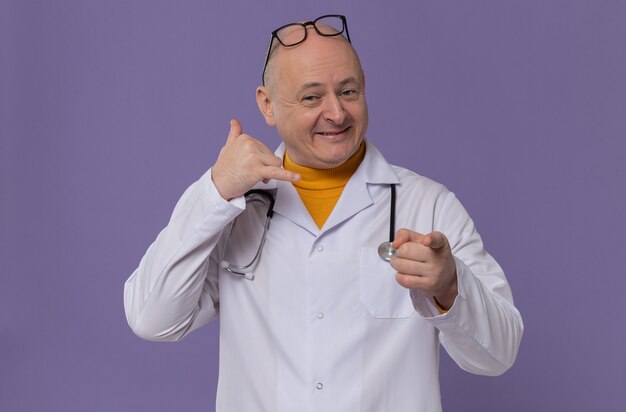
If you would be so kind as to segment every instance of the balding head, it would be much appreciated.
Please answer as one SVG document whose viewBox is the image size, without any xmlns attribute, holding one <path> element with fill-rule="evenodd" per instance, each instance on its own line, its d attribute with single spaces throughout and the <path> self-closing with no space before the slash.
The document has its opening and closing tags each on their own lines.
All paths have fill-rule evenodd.
<svg viewBox="0 0 626 412">
<path fill-rule="evenodd" d="M 296 48 L 302 45 L 302 43 L 295 46 L 284 47 L 278 39 L 273 39 L 270 49 L 268 51 L 267 61 L 263 75 L 263 84 L 269 86 L 276 82 L 277 78 L 276 69 L 276 62 L 281 52 Z M 315 37 L 322 38 L 316 40 L 324 40 L 324 39 L 340 41 L 345 43 L 356 58 L 360 65 L 360 61 L 356 52 L 349 41 L 345 37 L 340 35 L 338 30 L 328 25 L 317 23 L 318 28 L 327 34 L 332 33 L 338 33 L 334 36 L 320 36 L 313 26 L 306 26 L 307 37 L 304 43 L 312 41 L 316 41 Z M 299 41 L 301 36 L 301 27 L 296 26 L 290 31 L 280 33 L 281 39 L 287 43 L 294 41 Z"/>
</svg>

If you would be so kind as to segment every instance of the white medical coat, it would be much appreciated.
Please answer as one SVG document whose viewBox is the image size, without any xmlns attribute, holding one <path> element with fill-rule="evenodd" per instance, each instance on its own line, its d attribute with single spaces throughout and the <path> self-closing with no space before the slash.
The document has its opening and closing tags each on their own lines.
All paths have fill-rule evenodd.
<svg viewBox="0 0 626 412">
<path fill-rule="evenodd" d="M 438 371 L 440 341 L 460 367 L 476 374 L 495 375 L 502 373 L 514 363 L 523 329 L 522 321 L 501 268 L 485 250 L 473 223 L 455 195 L 439 184 L 403 168 L 390 165 L 369 141 L 364 159 L 348 183 L 322 230 L 317 227 L 290 182 L 275 181 L 257 186 L 275 194 L 275 211 L 260 260 L 252 271 L 256 277 L 252 281 L 232 275 L 219 266 L 223 259 L 237 265 L 247 264 L 256 251 L 262 235 L 266 206 L 254 201 L 246 206 L 243 196 L 228 202 L 221 198 L 211 180 L 210 170 L 184 192 L 171 218 L 125 284 L 124 299 L 128 323 L 136 334 L 148 340 L 176 340 L 220 315 L 220 357 L 217 411 L 347 411 L 433 412 L 441 410 Z M 458 279 L 458 296 L 452 308 L 441 316 L 428 298 L 417 291 L 410 291 L 395 283 L 395 271 L 377 255 L 377 246 L 389 237 L 390 184 L 397 184 L 396 228 L 404 227 L 422 233 L 441 231 L 449 240 L 456 263 Z M 226 230 L 232 230 L 227 246 L 224 242 Z M 281 158 L 285 152 L 282 144 L 275 154 Z"/>
</svg>

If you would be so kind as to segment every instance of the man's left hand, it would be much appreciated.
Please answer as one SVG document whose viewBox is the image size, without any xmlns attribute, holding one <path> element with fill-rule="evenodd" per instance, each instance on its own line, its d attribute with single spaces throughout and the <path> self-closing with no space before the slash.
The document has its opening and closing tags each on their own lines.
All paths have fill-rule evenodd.
<svg viewBox="0 0 626 412">
<path fill-rule="evenodd" d="M 428 296 L 434 297 L 439 305 L 446 310 L 452 306 L 457 295 L 457 281 L 456 266 L 448 240 L 443 233 L 435 231 L 428 234 L 422 234 L 405 229 L 399 229 L 392 244 L 397 250 L 397 255 L 390 260 L 391 266 L 398 271 L 396 278 L 397 282 L 405 288 L 418 289 Z"/>
</svg>

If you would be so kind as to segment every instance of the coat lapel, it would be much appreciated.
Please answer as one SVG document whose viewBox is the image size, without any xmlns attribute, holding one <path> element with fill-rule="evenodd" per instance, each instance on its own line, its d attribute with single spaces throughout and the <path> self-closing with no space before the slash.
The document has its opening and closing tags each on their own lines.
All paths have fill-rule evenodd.
<svg viewBox="0 0 626 412">
<path fill-rule="evenodd" d="M 279 214 L 316 236 L 320 235 L 345 221 L 374 203 L 369 191 L 368 185 L 393 184 L 398 184 L 399 180 L 392 168 L 377 149 L 373 145 L 366 141 L 366 155 L 354 174 L 349 180 L 332 212 L 321 230 L 317 226 L 291 183 L 283 181 L 272 181 L 267 184 L 258 184 L 255 188 L 269 190 L 276 189 L 276 199 L 274 209 L 275 213 Z M 283 157 L 285 151 L 284 144 L 281 144 L 275 153 L 279 157 Z"/>
<path fill-rule="evenodd" d="M 399 183 L 398 178 L 391 167 L 380 153 L 373 145 L 366 141 L 366 153 L 364 159 L 348 182 L 342 193 L 340 198 L 321 231 L 325 232 L 342 223 L 356 214 L 372 205 L 374 202 L 369 190 L 369 185 L 373 185 Z"/>
</svg>

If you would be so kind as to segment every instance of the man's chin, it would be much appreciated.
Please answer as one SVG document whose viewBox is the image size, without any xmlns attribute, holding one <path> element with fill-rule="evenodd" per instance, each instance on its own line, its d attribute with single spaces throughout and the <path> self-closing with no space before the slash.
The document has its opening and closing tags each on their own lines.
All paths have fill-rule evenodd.
<svg viewBox="0 0 626 412">
<path fill-rule="evenodd" d="M 355 146 L 347 147 L 340 150 L 338 147 L 334 147 L 331 151 L 321 154 L 317 157 L 320 163 L 324 165 L 323 167 L 316 167 L 327 169 L 336 167 L 341 165 L 353 156 L 358 150 L 360 146 L 360 143 Z"/>
</svg>

